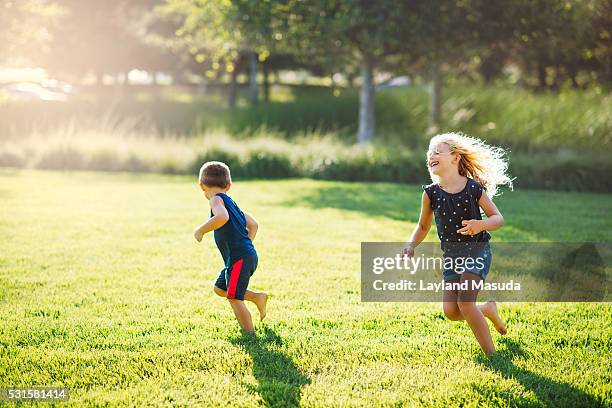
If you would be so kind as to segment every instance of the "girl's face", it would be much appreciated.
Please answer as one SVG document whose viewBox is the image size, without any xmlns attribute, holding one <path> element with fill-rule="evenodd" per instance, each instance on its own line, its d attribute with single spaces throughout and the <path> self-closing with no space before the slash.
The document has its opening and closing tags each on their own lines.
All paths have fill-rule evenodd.
<svg viewBox="0 0 612 408">
<path fill-rule="evenodd" d="M 440 143 L 436 145 L 430 146 L 427 155 L 427 163 L 428 169 L 431 173 L 436 175 L 445 174 L 452 168 L 456 168 L 459 160 L 459 156 L 452 153 L 448 144 L 444 143 Z"/>
</svg>

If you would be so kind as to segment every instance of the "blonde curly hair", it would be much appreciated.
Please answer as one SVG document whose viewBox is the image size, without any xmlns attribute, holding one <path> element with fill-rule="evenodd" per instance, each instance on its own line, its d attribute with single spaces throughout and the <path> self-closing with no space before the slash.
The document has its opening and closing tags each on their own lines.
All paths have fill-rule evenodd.
<svg viewBox="0 0 612 408">
<path fill-rule="evenodd" d="M 488 195 L 492 198 L 498 194 L 498 186 L 506 185 L 513 190 L 513 179 L 507 174 L 508 164 L 505 151 L 499 147 L 488 145 L 482 140 L 459 133 L 444 133 L 433 137 L 430 141 L 429 145 L 430 149 L 435 146 L 441 143 L 447 144 L 450 148 L 451 154 L 460 154 L 460 160 L 458 164 L 458 170 L 460 175 L 472 178 L 487 188 Z M 434 183 L 439 183 L 439 178 L 430 172 L 430 177 Z"/>
</svg>

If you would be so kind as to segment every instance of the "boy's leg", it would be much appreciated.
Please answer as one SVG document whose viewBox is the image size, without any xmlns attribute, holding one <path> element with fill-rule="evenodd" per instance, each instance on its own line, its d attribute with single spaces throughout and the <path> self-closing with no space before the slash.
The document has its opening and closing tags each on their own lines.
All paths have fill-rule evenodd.
<svg viewBox="0 0 612 408">
<path fill-rule="evenodd" d="M 245 293 L 245 300 L 250 301 L 255 304 L 259 312 L 260 316 L 260 320 L 263 320 L 265 318 L 267 311 L 267 301 L 268 297 L 267 293 L 263 292 L 256 292 L 248 290 Z"/>
<path fill-rule="evenodd" d="M 242 301 L 249 300 L 256 304 L 260 313 L 260 318 L 264 319 L 266 312 L 267 294 L 247 290 L 250 278 L 257 266 L 257 258 L 256 253 L 245 257 L 232 264 L 231 268 L 226 275 L 227 287 L 227 297 L 232 303 L 232 307 L 243 328 L 243 323 L 249 322 L 252 328 L 251 316 L 243 302 L 240 303 L 232 302 L 234 299 Z M 248 319 L 245 315 L 248 314 Z"/>
<path fill-rule="evenodd" d="M 244 297 L 244 301 L 249 301 L 255 304 L 258 309 L 260 316 L 260 320 L 263 320 L 265 317 L 267 312 L 266 308 L 268 295 L 264 292 L 255 292 L 250 290 L 246 290 Z M 227 298 L 227 291 L 226 291 L 216 286 L 214 288 L 214 293 L 221 297 Z"/>
<path fill-rule="evenodd" d="M 223 268 L 221 271 L 214 284 L 213 290 L 216 295 L 227 298 L 227 287 L 226 276 L 227 268 Z"/>
<path fill-rule="evenodd" d="M 254 329 L 251 316 L 243 300 L 235 299 L 229 299 L 231 306 L 238 321 L 240 326 L 245 332 L 254 333 Z"/>
<path fill-rule="evenodd" d="M 487 323 L 483 314 L 479 308 L 475 303 L 478 291 L 477 289 L 473 290 L 459 291 L 457 300 L 457 304 L 461 313 L 469 325 L 485 354 L 489 355 L 496 351 Z M 470 282 L 468 285 L 472 287 L 471 281 L 479 281 L 482 279 L 478 275 L 466 272 L 461 275 L 461 282 Z"/>
</svg>

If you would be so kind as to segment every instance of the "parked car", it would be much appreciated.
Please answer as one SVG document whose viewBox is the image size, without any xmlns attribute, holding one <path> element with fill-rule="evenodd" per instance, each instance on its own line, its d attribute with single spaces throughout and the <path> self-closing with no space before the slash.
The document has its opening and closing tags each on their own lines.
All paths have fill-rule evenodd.
<svg viewBox="0 0 612 408">
<path fill-rule="evenodd" d="M 45 86 L 41 84 L 26 82 L 14 83 L 6 85 L 1 88 L 3 92 L 8 94 L 10 98 L 23 101 L 51 101 L 62 102 L 67 100 L 69 95 L 73 93 L 73 88 L 68 84 L 57 81 L 53 82 L 46 82 L 49 86 Z"/>
</svg>

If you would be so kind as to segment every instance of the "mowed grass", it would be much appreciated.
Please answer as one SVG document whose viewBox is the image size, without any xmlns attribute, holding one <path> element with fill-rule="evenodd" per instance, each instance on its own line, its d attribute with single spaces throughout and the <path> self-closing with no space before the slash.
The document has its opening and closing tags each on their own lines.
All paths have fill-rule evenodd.
<svg viewBox="0 0 612 408">
<path fill-rule="evenodd" d="M 397 241 L 407 238 L 419 214 L 420 186 L 292 180 L 236 182 L 230 193 L 242 208 L 258 219 L 261 228 L 255 243 L 260 256 L 260 265 L 251 282 L 252 289 L 270 292 L 269 314 L 263 324 L 257 323 L 257 338 L 242 337 L 227 301 L 213 295 L 211 288 L 222 264 L 211 235 L 198 245 L 191 235 L 194 228 L 208 216 L 208 206 L 193 177 L 91 173 L 70 173 L 2 170 L 0 174 L 0 386 L 67 386 L 74 406 L 101 404 L 146 406 L 167 404 L 305 406 L 612 406 L 612 307 L 608 304 L 502 304 L 499 308 L 509 327 L 508 336 L 492 334 L 500 352 L 496 360 L 485 360 L 467 324 L 445 320 L 439 303 L 360 303 L 360 242 L 365 241 Z M 497 241 L 610 241 L 612 195 L 515 190 L 495 200 L 506 218 L 506 226 L 493 234 Z"/>
</svg>

